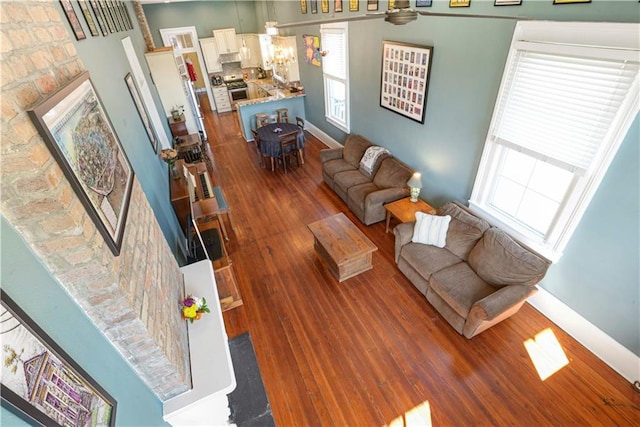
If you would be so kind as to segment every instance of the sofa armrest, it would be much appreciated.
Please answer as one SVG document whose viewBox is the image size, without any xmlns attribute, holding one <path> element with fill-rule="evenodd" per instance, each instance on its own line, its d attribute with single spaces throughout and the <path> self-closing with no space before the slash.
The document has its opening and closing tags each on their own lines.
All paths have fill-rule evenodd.
<svg viewBox="0 0 640 427">
<path fill-rule="evenodd" d="M 371 192 L 367 196 L 365 202 L 365 206 L 370 206 L 378 204 L 382 205 L 382 204 L 395 201 L 404 197 L 409 196 L 409 189 L 405 187 L 390 187 Z"/>
<path fill-rule="evenodd" d="M 343 151 L 344 149 L 340 147 L 341 148 L 334 148 L 324 149 L 320 150 L 320 157 L 321 163 L 323 163 L 329 160 L 338 159 L 343 157 Z"/>
<path fill-rule="evenodd" d="M 536 293 L 538 289 L 534 286 L 509 285 L 503 287 L 497 291 L 478 301 L 471 307 L 464 326 L 463 333 L 468 339 L 493 325 L 514 314 L 518 311 L 525 301 L 531 296 Z"/>
<path fill-rule="evenodd" d="M 398 263 L 400 254 L 402 247 L 410 242 L 412 238 L 414 229 L 415 222 L 410 222 L 408 223 L 403 223 L 396 226 L 393 231 L 395 238 L 395 262 Z"/>
</svg>

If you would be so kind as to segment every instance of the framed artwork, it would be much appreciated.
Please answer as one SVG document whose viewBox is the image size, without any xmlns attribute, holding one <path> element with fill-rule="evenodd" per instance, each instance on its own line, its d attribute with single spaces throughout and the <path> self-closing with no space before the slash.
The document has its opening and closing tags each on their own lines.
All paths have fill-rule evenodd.
<svg viewBox="0 0 640 427">
<path fill-rule="evenodd" d="M 553 4 L 565 4 L 584 3 L 589 3 L 592 1 L 590 0 L 553 0 Z"/>
<path fill-rule="evenodd" d="M 432 6 L 432 0 L 416 0 L 416 7 L 428 7 Z"/>
<path fill-rule="evenodd" d="M 301 13 L 303 14 L 307 14 L 308 10 L 307 5 L 307 0 L 300 0 Z"/>
<path fill-rule="evenodd" d="M 149 138 L 154 154 L 157 152 L 158 142 L 155 133 L 148 115 L 143 103 L 141 96 L 134 82 L 132 74 L 128 73 L 125 77 L 125 81 L 145 129 Z"/>
<path fill-rule="evenodd" d="M 133 182 L 134 173 L 100 99 L 89 77 L 89 72 L 85 72 L 28 113 L 33 122 L 92 220 L 115 256 L 119 255 L 122 242 Z"/>
<path fill-rule="evenodd" d="M 120 5 L 120 8 L 121 12 L 125 25 L 125 26 L 128 30 L 132 30 L 133 28 L 133 24 L 130 17 L 127 6 L 126 6 L 125 2 L 121 1 L 119 5 Z"/>
<path fill-rule="evenodd" d="M 303 35 L 304 43 L 304 53 L 305 62 L 315 66 L 321 66 L 320 38 L 318 36 L 310 35 Z"/>
<path fill-rule="evenodd" d="M 378 9 L 378 0 L 367 0 L 367 11 L 377 11 Z"/>
<path fill-rule="evenodd" d="M 79 20 L 70 0 L 59 0 L 70 25 L 77 40 L 81 40 L 86 39 L 86 36 Z"/>
<path fill-rule="evenodd" d="M 450 8 L 457 7 L 469 7 L 470 5 L 471 0 L 450 0 L 449 6 Z"/>
<path fill-rule="evenodd" d="M 395 7 L 395 0 L 388 0 L 388 10 L 393 10 Z"/>
<path fill-rule="evenodd" d="M 494 6 L 505 6 L 520 5 L 522 4 L 522 0 L 495 0 L 494 2 Z"/>
<path fill-rule="evenodd" d="M 96 20 L 104 37 L 108 36 L 109 30 L 105 19 L 103 15 L 97 0 L 89 0 L 89 2 L 96 18 Z"/>
<path fill-rule="evenodd" d="M 78 3 L 86 22 L 92 36 L 99 36 L 99 32 L 88 5 L 85 0 L 79 0 Z"/>
<path fill-rule="evenodd" d="M 343 10 L 343 1 L 341 0 L 334 0 L 334 12 L 342 12 Z"/>
<path fill-rule="evenodd" d="M 110 33 L 112 33 L 116 32 L 115 24 L 105 0 L 96 0 L 98 3 L 103 15 L 105 18 Z"/>
<path fill-rule="evenodd" d="M 357 0 L 349 0 L 349 11 L 351 12 L 355 12 L 359 11 L 359 1 Z"/>
<path fill-rule="evenodd" d="M 110 427 L 115 426 L 116 410 L 116 401 L 30 318 L 26 314 L 5 292 L 0 290 L 1 305 L 0 320 L 2 327 L 2 360 L 1 391 L 2 405 L 15 414 L 32 425 L 97 426 Z"/>
<path fill-rule="evenodd" d="M 317 14 L 318 11 L 317 6 L 317 0 L 308 0 L 310 1 L 311 11 L 312 14 Z"/>
<path fill-rule="evenodd" d="M 328 13 L 329 11 L 329 0 L 321 0 L 321 7 L 322 13 Z"/>
<path fill-rule="evenodd" d="M 116 1 L 114 0 L 107 0 L 109 7 L 110 10 L 114 18 L 114 22 L 116 23 L 116 27 L 118 32 L 123 31 L 125 30 L 120 13 L 119 12 Z"/>
<path fill-rule="evenodd" d="M 380 99 L 380 106 L 420 123 L 424 123 L 426 103 L 432 58 L 433 47 L 413 44 L 389 41 L 383 41 Z"/>
</svg>

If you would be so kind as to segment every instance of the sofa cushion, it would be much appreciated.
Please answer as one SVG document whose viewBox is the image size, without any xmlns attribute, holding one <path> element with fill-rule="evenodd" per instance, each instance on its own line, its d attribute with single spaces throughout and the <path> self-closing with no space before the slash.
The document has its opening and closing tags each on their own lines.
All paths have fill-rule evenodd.
<svg viewBox="0 0 640 427">
<path fill-rule="evenodd" d="M 329 160 L 323 164 L 323 172 L 327 174 L 328 176 L 333 178 L 337 173 L 349 170 L 355 170 L 356 168 L 344 160 L 345 159 L 340 158 L 340 159 Z"/>
<path fill-rule="evenodd" d="M 351 186 L 348 190 L 348 194 L 347 196 L 349 205 L 354 205 L 358 207 L 360 211 L 364 212 L 365 206 L 366 197 L 371 193 L 380 190 L 376 185 L 369 181 L 361 184 Z"/>
<path fill-rule="evenodd" d="M 467 263 L 462 262 L 441 270 L 433 274 L 429 282 L 430 288 L 452 308 L 457 313 L 462 317 L 466 318 L 473 304 L 496 291 L 496 289 L 488 284 L 473 271 Z"/>
<path fill-rule="evenodd" d="M 452 219 L 449 225 L 446 244 L 445 248 L 452 252 L 462 259 L 467 260 L 469 253 L 484 233 L 490 226 L 488 222 L 474 215 L 456 203 L 451 202 L 444 205 L 437 210 L 437 215 L 450 215 Z"/>
<path fill-rule="evenodd" d="M 407 182 L 413 174 L 413 171 L 397 159 L 393 157 L 388 157 L 383 160 L 372 181 L 380 188 L 401 187 L 407 187 Z"/>
<path fill-rule="evenodd" d="M 436 247 L 443 248 L 446 243 L 447 232 L 451 218 L 449 215 L 441 216 L 432 215 L 421 212 L 415 212 L 416 220 L 413 233 L 412 242 L 436 246 Z"/>
<path fill-rule="evenodd" d="M 353 170 L 348 170 L 334 174 L 334 183 L 335 181 L 334 190 L 340 194 L 343 200 L 347 201 L 347 193 L 350 188 L 354 186 L 371 182 L 371 180 L 364 175 L 357 169 Z"/>
<path fill-rule="evenodd" d="M 434 246 L 415 243 L 409 243 L 401 249 L 400 257 L 405 259 L 407 263 L 413 267 L 425 280 L 429 280 L 431 275 L 447 267 L 461 262 L 460 258 L 448 251 Z"/>
<path fill-rule="evenodd" d="M 522 247 L 504 232 L 493 227 L 486 231 L 482 237 L 470 252 L 468 262 L 480 277 L 493 286 L 518 285 L 533 286 L 543 278 L 550 264 L 549 261 Z"/>
<path fill-rule="evenodd" d="M 343 153 L 343 159 L 352 166 L 357 169 L 359 167 L 359 163 L 367 148 L 373 145 L 370 141 L 358 135 L 350 135 L 345 142 Z"/>
<path fill-rule="evenodd" d="M 386 148 L 378 146 L 369 146 L 366 150 L 360 161 L 359 166 L 359 171 L 370 179 L 372 179 L 375 174 L 380 166 L 383 159 L 390 156 L 390 152 Z"/>
</svg>

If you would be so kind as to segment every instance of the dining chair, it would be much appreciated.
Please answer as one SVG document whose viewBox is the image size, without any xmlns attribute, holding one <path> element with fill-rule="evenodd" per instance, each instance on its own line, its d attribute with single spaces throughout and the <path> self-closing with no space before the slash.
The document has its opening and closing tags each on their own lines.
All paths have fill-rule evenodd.
<svg viewBox="0 0 640 427">
<path fill-rule="evenodd" d="M 297 126 L 304 130 L 305 125 L 305 121 L 304 120 L 302 117 L 296 116 L 296 122 Z"/>
<path fill-rule="evenodd" d="M 297 138 L 298 130 L 295 131 L 283 134 L 279 136 L 280 145 L 281 151 L 280 155 L 280 159 L 282 162 L 285 174 L 287 172 L 287 158 L 295 157 L 299 166 L 300 164 L 299 150 L 297 146 Z"/>
<path fill-rule="evenodd" d="M 258 113 L 255 115 L 256 121 L 256 128 L 262 127 L 263 126 L 269 123 L 269 115 L 268 115 L 264 113 Z"/>
<path fill-rule="evenodd" d="M 260 166 L 264 167 L 264 156 L 261 150 L 261 145 L 260 138 L 258 133 L 256 129 L 251 129 L 256 146 L 258 158 L 258 163 L 259 161 Z"/>
</svg>

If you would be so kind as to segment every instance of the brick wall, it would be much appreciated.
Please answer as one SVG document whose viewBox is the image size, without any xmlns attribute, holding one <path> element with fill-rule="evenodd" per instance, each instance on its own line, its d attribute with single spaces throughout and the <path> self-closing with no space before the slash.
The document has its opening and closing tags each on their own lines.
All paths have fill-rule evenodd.
<svg viewBox="0 0 640 427">
<path fill-rule="evenodd" d="M 26 112 L 84 71 L 83 63 L 77 55 L 66 18 L 61 14 L 59 3 L 51 1 L 0 2 L 0 50 L 2 57 L 0 80 L 1 87 L 0 184 L 2 214 L 18 231 L 52 274 L 65 288 L 156 394 L 163 400 L 190 388 L 190 375 L 186 327 L 180 316 L 177 303 L 183 295 L 182 276 L 138 181 L 134 180 L 128 216 L 120 256 L 114 257 L 33 125 Z M 119 38 L 112 34 L 114 41 L 119 43 Z M 92 43 L 89 38 L 81 43 Z"/>
</svg>

